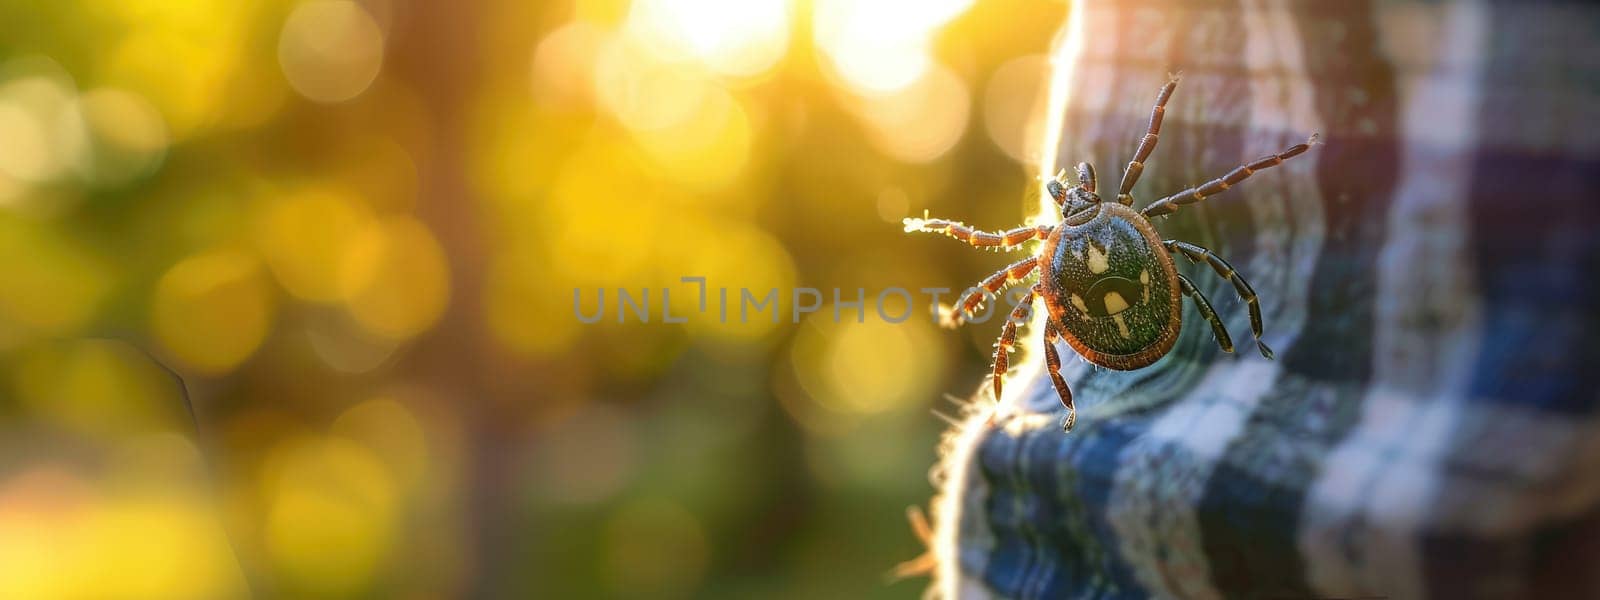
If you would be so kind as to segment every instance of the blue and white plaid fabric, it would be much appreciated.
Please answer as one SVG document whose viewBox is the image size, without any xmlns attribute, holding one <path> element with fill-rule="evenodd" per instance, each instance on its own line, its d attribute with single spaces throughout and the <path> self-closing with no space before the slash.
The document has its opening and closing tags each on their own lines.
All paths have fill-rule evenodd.
<svg viewBox="0 0 1600 600">
<path fill-rule="evenodd" d="M 1065 372 L 1081 409 L 1075 430 L 1061 434 L 1059 402 L 1039 366 L 1036 329 L 1022 346 L 1032 356 L 1015 374 L 995 426 L 986 426 L 987 406 L 949 433 L 936 508 L 937 591 L 947 596 L 1029 598 L 1173 597 L 1347 598 L 1600 597 L 1600 126 L 1600 6 L 1590 3 L 1309 0 L 1076 0 L 1053 62 L 1064 78 L 1053 106 L 1061 127 L 1055 168 L 1089 160 L 1113 181 L 1135 148 L 1155 93 L 1169 72 L 1183 71 L 1154 157 L 1135 194 L 1144 203 L 1321 132 L 1325 146 L 1156 224 L 1164 235 L 1209 246 L 1236 265 L 1260 294 L 1275 360 L 1220 353 L 1193 309 L 1172 355 L 1139 372 L 1112 372 L 1069 359 Z M 1211 271 L 1180 261 L 1236 335 L 1248 331 L 1244 307 Z"/>
</svg>

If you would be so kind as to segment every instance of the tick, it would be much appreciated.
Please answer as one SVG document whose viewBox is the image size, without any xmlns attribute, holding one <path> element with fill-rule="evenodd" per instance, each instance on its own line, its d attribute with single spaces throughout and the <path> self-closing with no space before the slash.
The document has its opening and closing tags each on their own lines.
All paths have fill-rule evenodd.
<svg viewBox="0 0 1600 600">
<path fill-rule="evenodd" d="M 1020 298 L 1003 326 L 993 358 L 993 394 L 999 400 L 1018 323 L 1028 320 L 1035 297 L 1041 297 L 1049 314 L 1043 332 L 1046 366 L 1062 403 L 1068 412 L 1063 430 L 1070 430 L 1076 421 L 1072 393 L 1060 373 L 1060 360 L 1055 342 L 1062 338 L 1087 361 L 1113 370 L 1133 370 L 1149 365 L 1171 351 L 1182 326 L 1180 294 L 1191 299 L 1201 317 L 1208 321 L 1218 345 L 1226 352 L 1233 352 L 1231 337 L 1206 298 L 1188 278 L 1177 272 L 1171 254 L 1181 254 L 1193 263 L 1204 261 L 1217 275 L 1229 281 L 1248 308 L 1251 329 L 1262 357 L 1273 359 L 1273 351 L 1261 340 L 1263 327 L 1258 297 L 1248 282 L 1225 260 L 1204 247 L 1178 240 L 1161 238 L 1150 219 L 1219 194 L 1253 175 L 1301 154 L 1317 143 L 1316 135 L 1281 152 L 1255 160 L 1209 182 L 1160 199 L 1136 211 L 1132 191 L 1157 144 L 1166 105 L 1179 82 L 1174 76 L 1161 88 L 1152 110 L 1147 129 L 1124 173 L 1114 202 L 1103 202 L 1097 191 L 1095 170 L 1087 163 L 1076 164 L 1076 185 L 1068 188 L 1064 170 L 1046 184 L 1046 190 L 1062 212 L 1060 224 L 1021 227 L 1001 232 L 984 232 L 947 219 L 904 219 L 905 230 L 940 233 L 979 248 L 1013 250 L 1032 240 L 1044 240 L 1036 255 L 1014 263 L 986 278 L 959 300 L 946 323 L 955 327 L 975 312 L 988 297 L 1041 271 L 1037 282 Z"/>
</svg>

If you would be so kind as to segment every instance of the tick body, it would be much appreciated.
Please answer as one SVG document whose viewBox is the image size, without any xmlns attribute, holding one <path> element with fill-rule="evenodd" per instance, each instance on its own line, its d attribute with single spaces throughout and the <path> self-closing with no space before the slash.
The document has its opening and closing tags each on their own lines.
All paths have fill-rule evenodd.
<svg viewBox="0 0 1600 600">
<path fill-rule="evenodd" d="M 1182 327 L 1182 297 L 1189 297 L 1224 351 L 1233 352 L 1231 337 L 1203 294 L 1175 268 L 1172 254 L 1180 254 L 1194 263 L 1204 262 L 1216 275 L 1228 280 L 1247 306 L 1257 349 L 1270 360 L 1273 352 L 1261 340 L 1263 327 L 1258 298 L 1249 284 L 1230 264 L 1203 247 L 1177 240 L 1163 239 L 1149 218 L 1163 216 L 1220 193 L 1259 172 L 1308 151 L 1318 137 L 1241 166 L 1209 182 L 1160 199 L 1136 211 L 1132 191 L 1157 143 L 1167 102 L 1177 85 L 1176 77 L 1161 88 L 1147 128 L 1125 170 L 1114 201 L 1103 201 L 1098 193 L 1095 169 L 1086 163 L 1076 165 L 1076 184 L 1070 187 L 1064 172 L 1046 184 L 1046 191 L 1062 212 L 1059 225 L 1023 227 L 1001 232 L 981 232 L 958 222 L 939 219 L 905 219 L 905 230 L 941 233 L 981 248 L 1017 249 L 1030 240 L 1044 240 L 1039 253 L 992 274 L 960 299 L 947 324 L 958 325 L 988 298 L 1010 285 L 1038 279 L 1015 306 L 1003 326 L 994 356 L 992 385 L 995 398 L 999 400 L 1018 324 L 1027 321 L 1035 298 L 1042 298 L 1048 313 L 1043 334 L 1046 367 L 1067 413 L 1064 429 L 1070 430 L 1076 418 L 1071 391 L 1060 374 L 1060 361 L 1055 342 L 1063 337 L 1070 347 L 1090 363 L 1117 370 L 1135 370 L 1155 362 L 1171 350 Z"/>
<path fill-rule="evenodd" d="M 1049 261 L 1041 290 L 1049 315 L 1050 324 L 1076 352 L 1092 363 L 1124 371 L 1146 366 L 1167 353 L 1174 344 L 1181 325 L 1180 287 L 1175 266 L 1152 225 L 1131 209 L 1116 203 L 1096 203 L 1085 209 L 1084 222 L 1076 225 L 1064 222 L 1045 242 L 1041 257 Z"/>
</svg>

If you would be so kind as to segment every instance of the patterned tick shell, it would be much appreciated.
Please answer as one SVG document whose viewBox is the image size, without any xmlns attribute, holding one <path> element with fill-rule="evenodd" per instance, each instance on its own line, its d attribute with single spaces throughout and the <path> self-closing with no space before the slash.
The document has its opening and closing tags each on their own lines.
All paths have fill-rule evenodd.
<svg viewBox="0 0 1600 600">
<path fill-rule="evenodd" d="M 1150 222 L 1128 206 L 1102 201 L 1070 214 L 1043 248 L 1042 256 L 1052 262 L 1043 286 L 1052 322 L 1075 351 L 1094 364 L 1118 370 L 1131 370 L 1147 366 L 1166 354 L 1173 346 L 1181 328 L 1180 288 L 1174 264 Z"/>
</svg>

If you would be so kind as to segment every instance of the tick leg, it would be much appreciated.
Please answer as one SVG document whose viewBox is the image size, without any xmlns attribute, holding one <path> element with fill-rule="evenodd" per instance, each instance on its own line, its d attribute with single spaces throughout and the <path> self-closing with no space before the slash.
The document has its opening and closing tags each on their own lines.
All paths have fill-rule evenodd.
<svg viewBox="0 0 1600 600">
<path fill-rule="evenodd" d="M 1000 232 L 989 232 L 978 230 L 959 222 L 940 219 L 926 219 L 908 218 L 903 220 L 905 231 L 939 233 L 979 248 L 997 248 L 1005 250 L 1012 250 L 1020 247 L 1022 243 L 1031 240 L 1041 240 L 1047 238 L 1055 226 L 1044 226 L 1022 227 Z"/>
<path fill-rule="evenodd" d="M 962 298 L 944 324 L 951 327 L 959 325 L 980 306 L 986 295 L 994 295 L 1009 284 L 1022 280 L 1034 271 L 1037 263 L 1038 257 L 1030 257 L 1012 264 L 1003 269 L 992 274 Z"/>
<path fill-rule="evenodd" d="M 1193 300 L 1202 317 L 1206 319 L 1212 327 L 1215 338 L 1220 347 L 1226 352 L 1233 353 L 1233 347 L 1231 337 L 1203 294 L 1198 290 L 1188 278 L 1180 274 L 1178 278 L 1182 292 Z"/>
<path fill-rule="evenodd" d="M 1219 276 L 1228 280 L 1234 287 L 1239 298 L 1246 303 L 1248 308 L 1252 333 L 1256 339 L 1258 349 L 1263 356 L 1269 359 L 1274 358 L 1274 353 L 1262 340 L 1263 324 L 1258 297 L 1252 287 L 1229 263 L 1206 248 L 1193 244 L 1176 240 L 1167 240 L 1162 243 L 1171 252 L 1180 253 L 1192 262 L 1205 261 Z"/>
<path fill-rule="evenodd" d="M 1178 76 L 1173 76 L 1162 88 L 1152 109 L 1146 133 L 1141 139 L 1133 159 L 1129 163 L 1123 175 L 1117 201 L 1124 205 L 1132 205 L 1131 191 L 1139 179 L 1144 168 L 1144 162 L 1153 152 L 1157 145 L 1164 116 L 1164 108 L 1174 91 L 1178 80 Z"/>
<path fill-rule="evenodd" d="M 1079 162 L 1076 166 L 1076 173 L 1079 184 L 1087 191 L 1092 193 L 1096 191 L 1097 180 L 1095 171 L 1092 165 L 1085 162 Z"/>
<path fill-rule="evenodd" d="M 992 365 L 993 373 L 992 385 L 994 398 L 997 402 L 1001 399 L 1003 380 L 1009 366 L 1009 354 L 1013 348 L 1018 323 L 1025 322 L 1031 313 L 1032 305 L 1034 298 L 1041 293 L 1041 286 L 1036 284 L 1027 294 L 1019 300 L 1003 326 L 1002 333 L 997 343 Z"/>
<path fill-rule="evenodd" d="M 1075 408 L 1071 391 L 1059 372 L 1061 364 L 1056 345 L 1060 335 L 1053 325 L 1047 325 L 1044 335 L 1044 343 L 1045 358 L 1047 369 L 1061 402 L 1068 412 L 1063 428 L 1063 432 L 1070 431 L 1075 423 Z"/>
<path fill-rule="evenodd" d="M 1064 172 L 1056 177 L 1058 178 L 1050 180 L 1046 184 L 1046 191 L 1058 208 L 1064 208 L 1066 204 L 1067 192 L 1067 188 L 1061 183 L 1060 178 L 1064 176 Z"/>
<path fill-rule="evenodd" d="M 1285 161 L 1306 152 L 1311 146 L 1318 143 L 1318 135 L 1314 134 L 1305 142 L 1292 146 L 1277 154 L 1266 156 L 1239 167 L 1221 177 L 1212 180 L 1198 187 L 1187 189 L 1154 202 L 1141 211 L 1144 216 L 1151 217 L 1167 215 L 1175 212 L 1183 206 L 1195 203 L 1218 194 L 1243 181 L 1256 172 L 1280 165 Z"/>
</svg>

